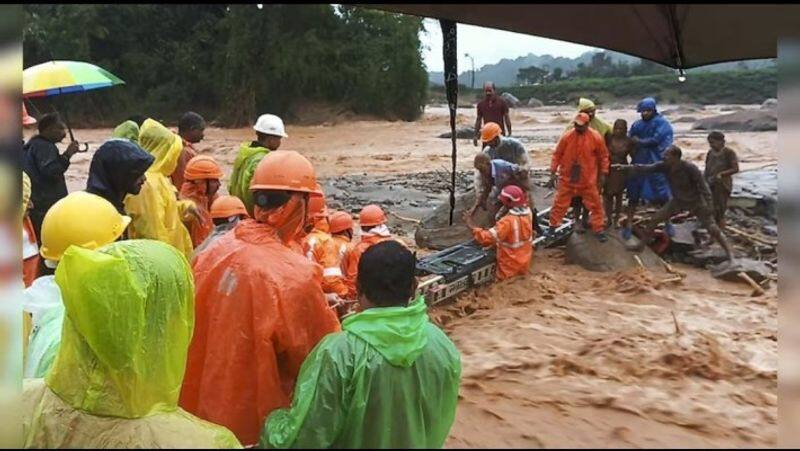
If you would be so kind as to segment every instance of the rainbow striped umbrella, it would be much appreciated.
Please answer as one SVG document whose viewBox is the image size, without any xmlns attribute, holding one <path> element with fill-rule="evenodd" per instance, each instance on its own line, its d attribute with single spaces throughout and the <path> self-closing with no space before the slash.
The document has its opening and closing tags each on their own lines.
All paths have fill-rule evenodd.
<svg viewBox="0 0 800 451">
<path fill-rule="evenodd" d="M 81 92 L 124 84 L 125 82 L 104 69 L 90 63 L 75 61 L 56 60 L 39 64 L 23 70 L 23 98 L 39 98 L 71 93 Z"/>
</svg>

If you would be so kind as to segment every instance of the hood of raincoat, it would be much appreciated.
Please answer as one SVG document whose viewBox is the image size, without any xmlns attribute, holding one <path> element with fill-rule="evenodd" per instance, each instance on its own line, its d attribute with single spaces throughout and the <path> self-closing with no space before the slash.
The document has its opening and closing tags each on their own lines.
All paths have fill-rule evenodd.
<svg viewBox="0 0 800 451">
<path fill-rule="evenodd" d="M 154 163 L 155 158 L 133 142 L 122 139 L 110 139 L 100 146 L 93 157 L 90 167 L 86 191 L 100 196 L 112 203 L 120 212 L 124 212 L 124 206 L 123 201 L 133 183 Z"/>
<path fill-rule="evenodd" d="M 580 98 L 579 100 L 578 107 L 578 111 L 580 112 L 595 108 L 596 108 L 596 106 L 594 102 L 589 99 L 585 98 Z"/>
<path fill-rule="evenodd" d="M 141 126 L 139 138 L 139 143 L 141 147 L 155 157 L 155 161 L 148 170 L 148 172 L 157 172 L 165 176 L 170 176 L 175 170 L 177 166 L 179 158 L 183 149 L 183 143 L 181 138 L 158 122 L 148 118 Z"/>
<path fill-rule="evenodd" d="M 422 352 L 427 343 L 427 335 L 424 328 L 429 321 L 427 313 L 427 306 L 422 297 L 418 297 L 406 307 L 383 307 L 371 308 L 345 319 L 342 323 L 342 329 L 357 336 L 371 345 L 394 366 L 410 367 Z"/>
<path fill-rule="evenodd" d="M 129 120 L 122 123 L 115 128 L 112 133 L 112 137 L 117 138 L 122 138 L 127 139 L 137 144 L 138 144 L 138 140 L 140 131 L 138 124 L 131 120 Z"/>
<path fill-rule="evenodd" d="M 637 108 L 637 112 L 641 112 L 648 109 L 652 109 L 657 113 L 656 103 L 655 99 L 651 97 L 648 97 L 643 99 L 638 103 Z"/>
<path fill-rule="evenodd" d="M 55 277 L 61 291 L 66 312 L 59 351 L 51 370 L 45 379 L 51 390 L 72 407 L 94 415 L 129 418 L 137 418 L 176 410 L 194 324 L 194 286 L 191 272 L 186 260 L 178 250 L 164 243 L 150 240 L 131 240 L 113 243 L 95 251 L 72 246 L 68 248 L 58 266 Z"/>
<path fill-rule="evenodd" d="M 241 144 L 234 162 L 228 187 L 229 193 L 241 199 L 250 215 L 254 215 L 254 206 L 252 192 L 248 189 L 256 168 L 261 159 L 271 151 L 255 142 L 246 142 Z"/>
</svg>

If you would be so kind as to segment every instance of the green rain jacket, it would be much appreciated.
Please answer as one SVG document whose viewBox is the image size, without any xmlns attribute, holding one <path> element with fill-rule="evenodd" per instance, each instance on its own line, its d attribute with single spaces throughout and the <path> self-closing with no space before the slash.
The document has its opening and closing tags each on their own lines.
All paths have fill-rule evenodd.
<svg viewBox="0 0 800 451">
<path fill-rule="evenodd" d="M 254 142 L 244 142 L 240 147 L 239 151 L 233 164 L 228 190 L 230 194 L 241 199 L 251 217 L 253 216 L 254 201 L 249 186 L 257 166 L 262 159 L 271 151 L 267 148 L 259 146 Z"/>
<path fill-rule="evenodd" d="M 61 344 L 50 372 L 43 379 L 27 379 L 24 384 L 23 421 L 25 448 L 171 448 L 175 447 L 204 448 L 240 448 L 240 444 L 229 430 L 196 417 L 182 410 L 177 405 L 194 324 L 194 287 L 191 271 L 185 258 L 174 247 L 151 240 L 128 240 L 114 243 L 95 251 L 72 246 L 66 250 L 54 276 L 60 288 L 66 313 L 61 336 Z"/>
<path fill-rule="evenodd" d="M 140 131 L 138 124 L 133 121 L 129 120 L 124 122 L 119 125 L 113 130 L 112 137 L 115 138 L 124 138 L 138 144 L 138 139 Z"/>
<path fill-rule="evenodd" d="M 291 408 L 275 410 L 268 418 L 262 431 L 260 446 L 267 448 L 439 448 L 443 446 L 455 417 L 461 373 L 460 355 L 454 345 L 443 332 L 429 321 L 425 301 L 420 297 L 407 307 L 372 308 L 345 319 L 342 324 L 343 332 L 329 335 L 318 344 L 303 363 L 297 381 Z"/>
</svg>

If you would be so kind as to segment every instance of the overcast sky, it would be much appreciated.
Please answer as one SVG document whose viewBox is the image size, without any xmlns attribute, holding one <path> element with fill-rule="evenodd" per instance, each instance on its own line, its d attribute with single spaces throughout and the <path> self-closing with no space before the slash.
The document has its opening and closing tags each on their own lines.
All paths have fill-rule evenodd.
<svg viewBox="0 0 800 451">
<path fill-rule="evenodd" d="M 471 59 L 463 57 L 465 53 L 469 53 L 474 59 L 476 69 L 487 64 L 493 64 L 504 58 L 512 59 L 532 53 L 539 55 L 548 54 L 573 58 L 595 48 L 572 43 L 493 29 L 474 26 L 458 23 L 457 28 L 458 50 L 459 55 L 458 66 L 460 72 L 471 68 Z M 442 42 L 441 31 L 438 20 L 425 18 L 424 22 L 426 31 L 420 34 L 423 47 L 423 59 L 429 71 L 443 71 Z"/>
</svg>

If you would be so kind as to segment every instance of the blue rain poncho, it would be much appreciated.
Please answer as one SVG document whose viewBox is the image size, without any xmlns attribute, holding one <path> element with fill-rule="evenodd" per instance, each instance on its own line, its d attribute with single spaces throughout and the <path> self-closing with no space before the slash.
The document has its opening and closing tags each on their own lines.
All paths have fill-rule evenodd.
<svg viewBox="0 0 800 451">
<path fill-rule="evenodd" d="M 673 129 L 668 120 L 658 113 L 655 99 L 647 97 L 637 104 L 637 111 L 641 112 L 647 109 L 655 110 L 654 116 L 649 120 L 640 119 L 634 122 L 629 131 L 629 136 L 639 138 L 631 164 L 650 164 L 663 161 L 663 153 L 673 142 Z M 626 182 L 629 198 L 635 201 L 641 199 L 649 202 L 656 201 L 667 201 L 670 197 L 670 189 L 666 177 L 661 173 L 629 176 Z"/>
</svg>

